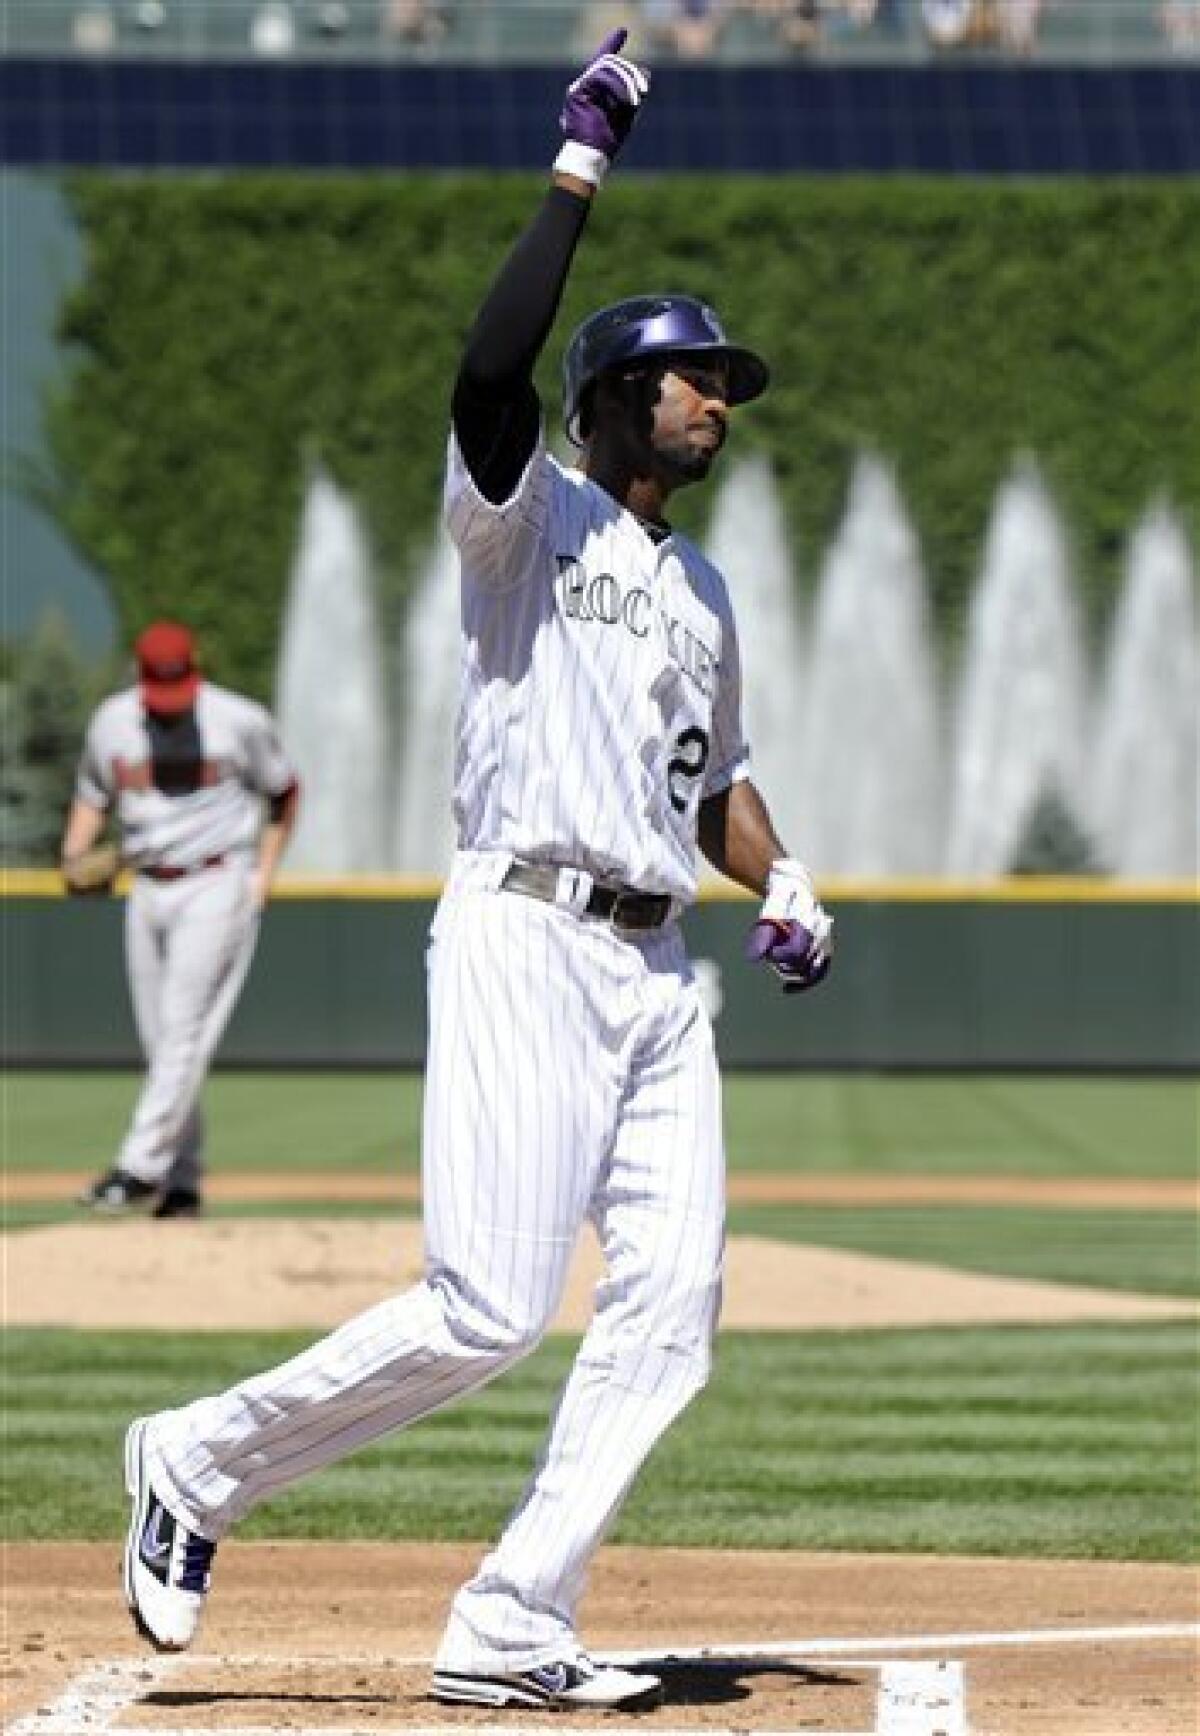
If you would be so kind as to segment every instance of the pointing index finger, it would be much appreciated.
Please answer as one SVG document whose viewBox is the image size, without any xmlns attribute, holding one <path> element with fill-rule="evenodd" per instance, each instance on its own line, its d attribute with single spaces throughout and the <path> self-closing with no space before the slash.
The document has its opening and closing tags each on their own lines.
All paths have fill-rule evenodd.
<svg viewBox="0 0 1200 1736">
<path fill-rule="evenodd" d="M 595 58 L 599 58 L 607 54 L 617 54 L 626 42 L 628 35 L 627 28 L 621 27 L 611 32 L 602 43 Z"/>
</svg>

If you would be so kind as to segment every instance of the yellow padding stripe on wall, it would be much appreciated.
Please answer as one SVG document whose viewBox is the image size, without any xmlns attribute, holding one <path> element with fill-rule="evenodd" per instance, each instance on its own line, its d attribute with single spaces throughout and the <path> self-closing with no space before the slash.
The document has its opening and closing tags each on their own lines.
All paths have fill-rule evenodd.
<svg viewBox="0 0 1200 1736">
<path fill-rule="evenodd" d="M 998 903 L 1200 904 L 1200 881 L 1116 881 L 1100 878 L 1050 877 L 1022 877 L 995 881 L 959 881 L 943 879 L 887 879 L 883 880 L 821 879 L 818 886 L 823 899 L 831 903 Z M 425 901 L 438 897 L 443 887 L 440 878 L 388 875 L 331 878 L 284 874 L 276 881 L 273 898 L 298 900 Z M 11 898 L 53 898 L 66 896 L 58 873 L 53 870 L 0 869 L 0 896 Z M 703 883 L 699 895 L 702 903 L 753 902 L 750 894 L 724 883 Z M 117 882 L 117 892 L 128 889 L 128 875 Z"/>
</svg>

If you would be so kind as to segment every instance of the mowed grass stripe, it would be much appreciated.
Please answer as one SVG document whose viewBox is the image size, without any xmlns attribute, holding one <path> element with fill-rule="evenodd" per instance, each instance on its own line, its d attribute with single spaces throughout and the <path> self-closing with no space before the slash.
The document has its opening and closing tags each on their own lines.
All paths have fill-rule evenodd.
<svg viewBox="0 0 1200 1736">
<path fill-rule="evenodd" d="M 401 1073 L 216 1072 L 207 1080 L 204 1095 L 209 1160 L 214 1168 L 354 1169 L 375 1174 L 419 1169 L 421 1076 Z M 58 1169 L 105 1168 L 112 1162 L 126 1128 L 142 1079 L 138 1073 L 123 1071 L 16 1071 L 8 1073 L 5 1088 L 6 1159 L 10 1168 Z"/>
<path fill-rule="evenodd" d="M 791 1073 L 726 1074 L 726 1140 L 733 1171 L 1166 1177 L 1194 1175 L 1200 1116 L 1200 1087 L 1195 1079 L 1100 1076 L 815 1074 Z M 419 1167 L 421 1078 L 417 1074 L 216 1072 L 204 1093 L 213 1169 L 355 1170 L 370 1173 L 416 1172 Z M 4 1105 L 6 1160 L 8 1168 L 99 1169 L 110 1163 L 131 1112 L 140 1079 L 134 1072 L 13 1072 L 6 1079 Z"/>
<path fill-rule="evenodd" d="M 422 1212 L 419 1200 L 394 1203 L 382 1200 L 369 1202 L 332 1199 L 296 1200 L 288 1198 L 281 1177 L 281 1196 L 278 1200 L 225 1204 L 206 1201 L 204 1217 L 214 1220 L 246 1219 L 271 1220 L 348 1221 L 417 1219 Z M 90 1216 L 72 1202 L 38 1202 L 5 1202 L 0 1211 L 0 1229 L 14 1231 L 64 1224 L 87 1224 L 102 1235 L 112 1220 Z M 331 1186 L 336 1188 L 337 1179 L 331 1176 Z"/>
<path fill-rule="evenodd" d="M 731 1168 L 934 1174 L 1193 1176 L 1200 1124 L 1200 1086 L 1195 1079 L 1170 1077 L 943 1074 L 733 1074 L 725 1076 L 727 1138 Z"/>
<path fill-rule="evenodd" d="M 714 1381 L 652 1457 L 615 1534 L 626 1542 L 1075 1556 L 1180 1561 L 1195 1559 L 1196 1373 L 1194 1326 L 1172 1324 L 804 1335 L 728 1334 L 721 1338 Z M 193 1335 L 10 1333 L 6 1393 L 6 1523 L 10 1537 L 118 1537 L 124 1514 L 119 1465 L 121 1436 L 129 1416 L 214 1390 L 282 1359 L 307 1341 L 294 1335 Z M 575 1345 L 549 1340 L 536 1355 L 475 1397 L 330 1469 L 256 1512 L 238 1534 L 258 1537 L 481 1538 L 493 1535 L 524 1484 Z"/>
<path fill-rule="evenodd" d="M 730 1211 L 730 1232 L 824 1246 L 990 1274 L 1142 1293 L 1194 1297 L 1200 1295 L 1200 1226 L 1194 1213 L 1135 1210 L 1121 1211 L 1008 1207 L 882 1207 L 842 1208 L 780 1205 L 768 1208 L 746 1207 Z"/>
</svg>

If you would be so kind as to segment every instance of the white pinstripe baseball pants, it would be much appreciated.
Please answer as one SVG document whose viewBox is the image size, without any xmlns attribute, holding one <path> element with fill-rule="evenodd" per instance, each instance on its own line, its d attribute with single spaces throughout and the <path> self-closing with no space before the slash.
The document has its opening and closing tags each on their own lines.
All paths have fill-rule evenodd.
<svg viewBox="0 0 1200 1736">
<path fill-rule="evenodd" d="M 431 1032 L 425 1091 L 423 1162 L 427 1268 L 423 1282 L 361 1315 L 279 1368 L 153 1421 L 148 1434 L 151 1473 L 161 1495 L 185 1523 L 216 1540 L 253 1505 L 302 1476 L 478 1387 L 534 1348 L 555 1312 L 579 1229 L 589 1215 L 597 1226 L 608 1264 L 594 1316 L 560 1400 L 541 1458 L 497 1546 L 455 1600 L 437 1661 L 456 1670 L 523 1669 L 575 1653 L 575 1613 L 590 1559 L 649 1450 L 707 1378 L 719 1301 L 724 1205 L 720 1094 L 711 1030 L 675 927 L 631 942 L 605 925 L 511 893 L 468 889 L 443 898 L 430 951 Z"/>
</svg>

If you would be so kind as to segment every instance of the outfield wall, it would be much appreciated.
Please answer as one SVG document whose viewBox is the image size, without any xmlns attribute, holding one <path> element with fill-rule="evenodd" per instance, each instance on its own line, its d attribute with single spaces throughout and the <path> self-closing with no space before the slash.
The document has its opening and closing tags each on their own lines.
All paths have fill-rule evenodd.
<svg viewBox="0 0 1200 1736">
<path fill-rule="evenodd" d="M 991 65 L 949 61 L 927 66 L 782 64 L 773 66 L 655 65 L 654 126 L 636 130 L 622 161 L 626 172 L 911 173 L 990 175 L 1195 174 L 1200 163 L 1200 128 L 1196 123 L 1200 69 L 1181 61 L 1155 65 Z M 563 84 L 578 68 L 569 53 L 560 65 L 334 64 L 0 56 L 0 160 L 15 166 L 222 169 L 255 167 L 544 170 L 549 120 L 561 106 Z"/>
<path fill-rule="evenodd" d="M 826 894 L 839 928 L 837 966 L 818 994 L 783 997 L 770 973 L 745 965 L 740 954 L 753 904 L 738 898 L 705 898 L 687 918 L 688 941 L 711 997 L 721 1055 L 727 1065 L 814 1068 L 1088 1069 L 1195 1070 L 1200 1066 L 1200 907 L 1193 889 L 1151 892 L 1081 883 L 1019 882 L 989 891 L 859 888 Z M 434 893 L 376 886 L 284 887 L 266 917 L 254 967 L 220 1053 L 223 1064 L 267 1067 L 418 1066 L 423 1056 L 425 1011 L 423 953 Z M 51 875 L 11 875 L 2 905 L 5 983 L 2 1046 L 5 1065 L 128 1065 L 139 1058 L 122 965 L 122 900 L 63 900 Z"/>
</svg>

